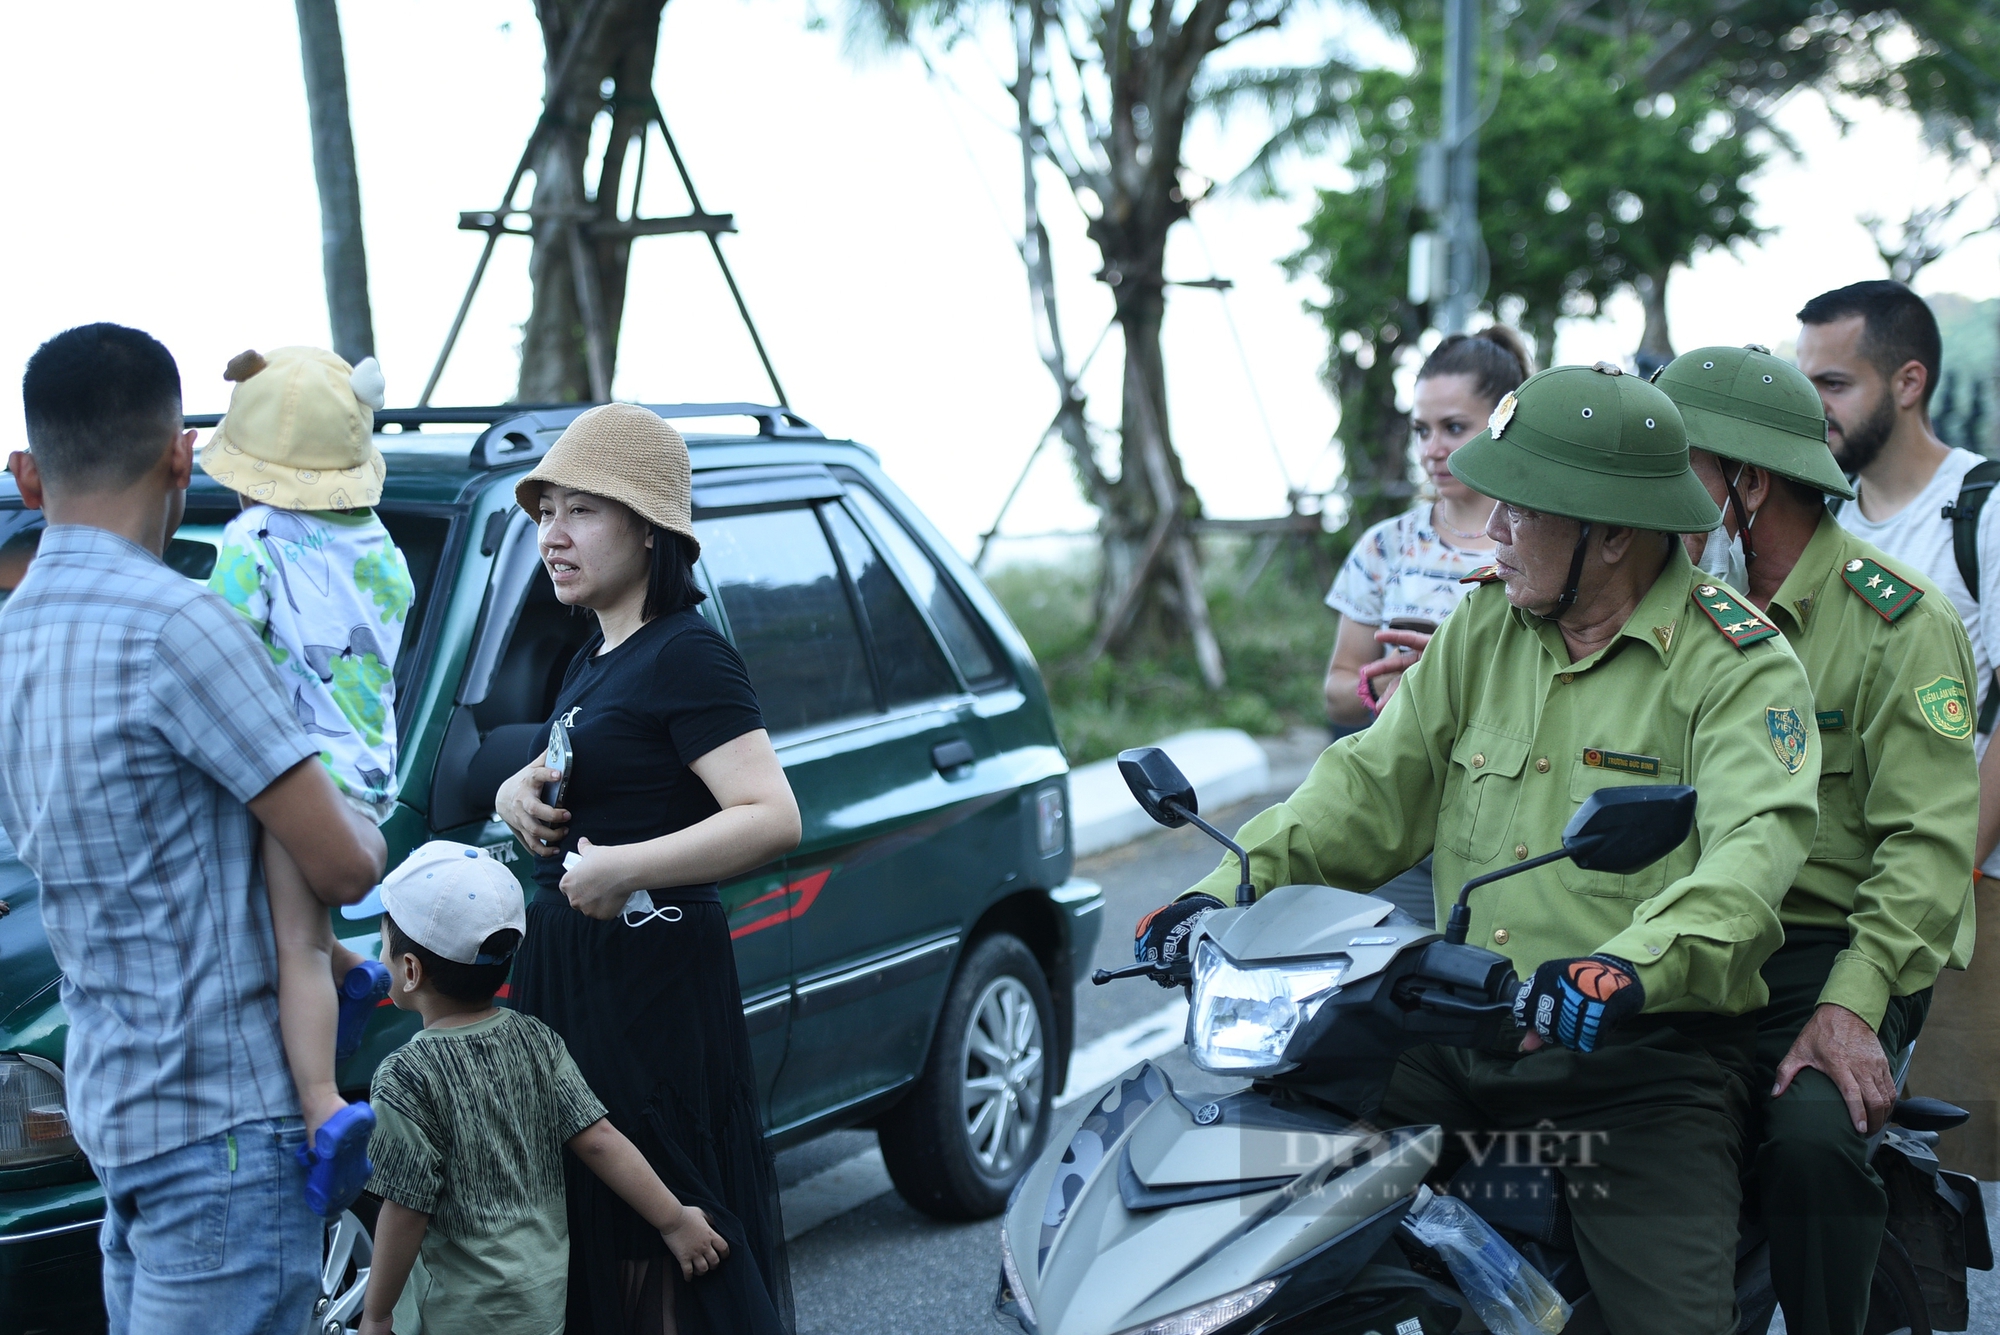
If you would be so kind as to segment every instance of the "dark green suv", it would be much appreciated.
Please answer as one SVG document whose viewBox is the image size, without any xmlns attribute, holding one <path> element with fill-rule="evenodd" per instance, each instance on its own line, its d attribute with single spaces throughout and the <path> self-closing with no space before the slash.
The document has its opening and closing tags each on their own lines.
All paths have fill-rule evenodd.
<svg viewBox="0 0 2000 1335">
<path fill-rule="evenodd" d="M 1041 1143 L 1072 1047 L 1072 988 L 1091 957 L 1102 918 L 1098 888 L 1071 878 L 1066 765 L 1035 663 L 998 604 L 857 443 L 831 440 L 785 409 L 723 404 L 659 406 L 668 419 L 751 418 L 755 435 L 689 434 L 704 611 L 742 653 L 804 817 L 795 853 L 724 886 L 769 1136 L 779 1148 L 841 1126 L 874 1125 L 895 1184 L 914 1205 L 946 1218 L 994 1214 Z M 532 891 L 528 860 L 490 809 L 497 785 L 538 750 L 565 666 L 595 622 L 558 604 L 537 556 L 535 526 L 514 504 L 513 485 L 583 408 L 383 411 L 376 420 L 389 474 L 379 513 L 407 557 L 417 592 L 397 668 L 402 803 L 384 828 L 393 861 L 433 836 L 481 845 L 512 865 Z M 62 1068 L 67 1025 L 30 875 L 0 836 L 0 1334 L 99 1320 L 96 1234 L 102 1199 L 65 1119 Z M 236 496 L 198 476 L 167 562 L 191 578 L 205 578 Z M 34 553 L 42 518 L 0 483 L 0 590 L 12 589 Z M 375 1065 L 414 1029 L 413 1017 L 385 1007 L 340 1075 L 344 1087 L 363 1090 Z M 375 953 L 375 918 L 343 912 L 337 930 L 360 950 Z"/>
</svg>

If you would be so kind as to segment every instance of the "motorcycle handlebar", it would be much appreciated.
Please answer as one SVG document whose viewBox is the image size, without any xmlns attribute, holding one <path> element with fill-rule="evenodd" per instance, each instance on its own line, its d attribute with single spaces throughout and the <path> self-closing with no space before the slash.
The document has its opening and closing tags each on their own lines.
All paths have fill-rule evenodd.
<svg viewBox="0 0 2000 1335">
<path fill-rule="evenodd" d="M 1113 970 L 1096 969 L 1091 976 L 1092 983 L 1100 986 L 1112 981 L 1128 978 L 1141 977 L 1174 985 L 1186 984 L 1191 976 L 1191 965 L 1182 957 L 1163 968 L 1152 962 L 1143 962 Z"/>
</svg>

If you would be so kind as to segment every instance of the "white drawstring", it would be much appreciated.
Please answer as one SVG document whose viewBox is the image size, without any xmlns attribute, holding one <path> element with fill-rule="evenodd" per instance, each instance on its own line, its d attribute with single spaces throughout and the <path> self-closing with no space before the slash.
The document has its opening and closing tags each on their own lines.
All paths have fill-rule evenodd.
<svg viewBox="0 0 2000 1335">
<path fill-rule="evenodd" d="M 672 922 L 682 921 L 682 911 L 678 905 L 670 904 L 656 908 L 648 891 L 643 890 L 634 893 L 628 900 L 619 917 L 629 927 L 639 927 L 656 919 Z"/>
</svg>

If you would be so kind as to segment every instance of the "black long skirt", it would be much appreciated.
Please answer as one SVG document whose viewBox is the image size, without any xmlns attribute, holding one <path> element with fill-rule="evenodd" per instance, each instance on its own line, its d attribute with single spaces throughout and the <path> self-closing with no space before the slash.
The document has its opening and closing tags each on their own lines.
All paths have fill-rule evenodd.
<svg viewBox="0 0 2000 1335">
<path fill-rule="evenodd" d="M 565 1154 L 570 1248 L 567 1330 L 573 1335 L 642 1335 L 658 1329 L 661 1284 L 676 1283 L 675 1317 L 682 1335 L 790 1335 L 794 1320 L 774 1164 L 763 1131 L 737 973 L 724 910 L 717 901 L 679 901 L 681 921 L 654 920 L 638 928 L 589 918 L 544 889 L 528 907 L 526 937 L 512 975 L 515 1005 L 560 1033 L 580 1071 L 607 1110 L 612 1123 L 634 1143 L 682 1203 L 703 1209 L 730 1246 L 731 1256 L 707 1276 L 684 1283 L 659 1234 L 572 1155 Z"/>
</svg>

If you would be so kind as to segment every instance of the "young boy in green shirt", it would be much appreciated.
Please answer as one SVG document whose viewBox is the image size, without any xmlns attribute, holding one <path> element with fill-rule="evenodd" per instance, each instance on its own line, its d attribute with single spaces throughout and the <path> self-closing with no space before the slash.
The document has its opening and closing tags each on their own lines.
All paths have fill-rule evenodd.
<svg viewBox="0 0 2000 1335">
<path fill-rule="evenodd" d="M 657 1229 L 687 1278 L 707 1273 L 729 1253 L 701 1210 L 681 1205 L 630 1141 L 607 1121 L 604 1108 L 582 1079 L 559 1036 L 537 1020 L 493 1005 L 526 928 L 521 886 L 504 867 L 467 845 L 434 840 L 415 851 L 381 886 L 383 957 L 392 970 L 392 1004 L 421 1014 L 425 1028 L 378 1067 L 370 1093 L 377 1121 L 369 1149 L 376 1169 L 368 1187 L 382 1197 L 362 1335 L 554 1335 L 563 1329 L 569 1257 L 562 1152 L 564 1145 Z"/>
</svg>

